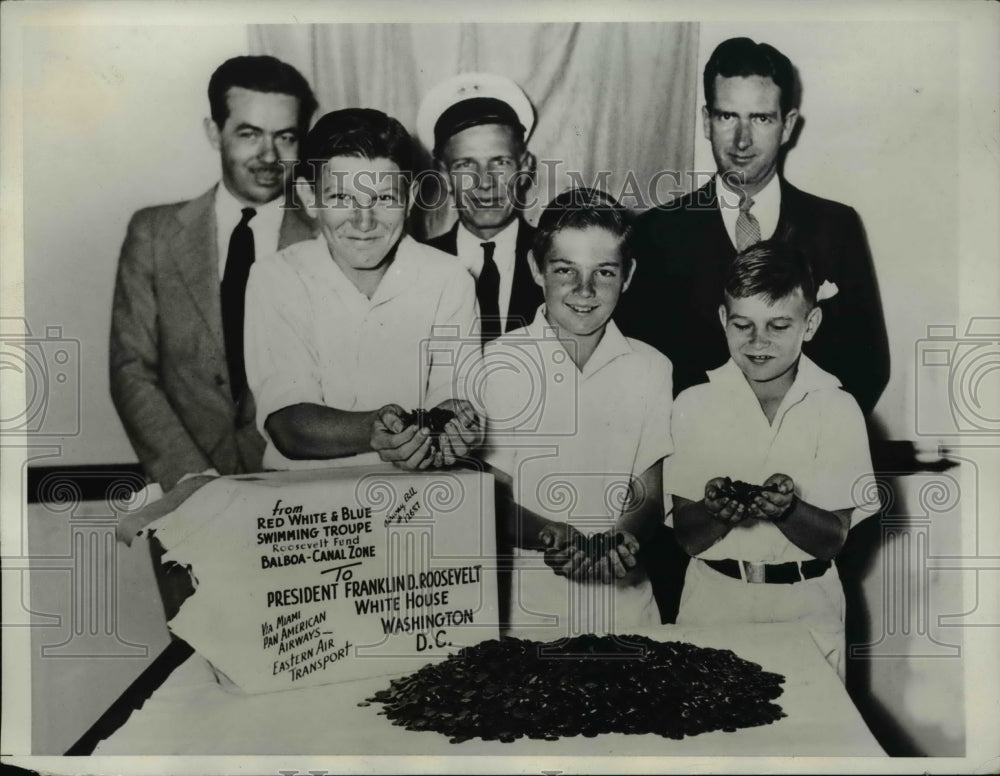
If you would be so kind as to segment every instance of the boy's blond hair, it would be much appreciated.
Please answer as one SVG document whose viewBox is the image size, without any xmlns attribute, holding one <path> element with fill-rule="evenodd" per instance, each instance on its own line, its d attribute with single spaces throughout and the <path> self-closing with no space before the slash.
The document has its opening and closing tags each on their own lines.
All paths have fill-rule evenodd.
<svg viewBox="0 0 1000 776">
<path fill-rule="evenodd" d="M 727 270 L 724 283 L 724 295 L 728 298 L 738 299 L 761 295 L 772 303 L 789 296 L 799 289 L 811 309 L 816 303 L 816 283 L 809 263 L 801 253 L 779 241 L 770 240 L 760 242 L 746 249 L 735 257 Z"/>
</svg>

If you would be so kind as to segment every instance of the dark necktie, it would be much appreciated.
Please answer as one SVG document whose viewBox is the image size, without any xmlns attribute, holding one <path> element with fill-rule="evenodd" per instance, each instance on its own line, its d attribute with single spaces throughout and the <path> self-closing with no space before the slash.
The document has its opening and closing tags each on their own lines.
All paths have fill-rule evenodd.
<svg viewBox="0 0 1000 776">
<path fill-rule="evenodd" d="M 736 223 L 736 232 L 737 250 L 741 252 L 761 241 L 760 225 L 756 217 L 749 212 L 754 204 L 754 200 L 744 194 L 739 207 L 739 213 Z"/>
<path fill-rule="evenodd" d="M 499 298 L 500 278 L 499 271 L 493 257 L 496 246 L 494 242 L 485 242 L 481 244 L 484 252 L 483 265 L 476 284 L 476 292 L 480 310 L 482 342 L 486 344 L 499 336 L 501 332 L 501 325 L 499 307 Z"/>
<path fill-rule="evenodd" d="M 255 257 L 254 237 L 248 222 L 257 214 L 254 208 L 243 208 L 241 221 L 234 229 L 231 235 L 221 289 L 221 302 L 223 329 L 232 398 L 237 402 L 246 384 L 243 343 L 245 292 L 248 276 Z"/>
</svg>

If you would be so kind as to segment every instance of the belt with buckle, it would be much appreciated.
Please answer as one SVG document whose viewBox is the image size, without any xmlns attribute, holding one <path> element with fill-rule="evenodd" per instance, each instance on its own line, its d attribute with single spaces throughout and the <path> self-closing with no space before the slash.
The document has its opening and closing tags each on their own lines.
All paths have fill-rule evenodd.
<svg viewBox="0 0 1000 776">
<path fill-rule="evenodd" d="M 831 561 L 815 559 L 799 562 L 789 562 L 777 564 L 766 564 L 726 559 L 724 560 L 703 560 L 703 562 L 715 571 L 735 579 L 744 579 L 748 582 L 776 584 L 791 584 L 821 576 L 831 567 Z M 745 573 L 741 574 L 740 563 Z"/>
</svg>

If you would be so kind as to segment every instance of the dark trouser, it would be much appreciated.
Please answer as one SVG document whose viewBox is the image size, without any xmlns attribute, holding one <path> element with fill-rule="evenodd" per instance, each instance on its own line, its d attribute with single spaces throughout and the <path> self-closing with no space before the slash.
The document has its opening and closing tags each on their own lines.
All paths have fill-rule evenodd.
<svg viewBox="0 0 1000 776">
<path fill-rule="evenodd" d="M 690 558 L 677 542 L 673 529 L 661 524 L 657 526 L 653 533 L 640 550 L 641 559 L 646 568 L 660 613 L 661 623 L 676 623 L 681 593 L 687 568 Z"/>
</svg>

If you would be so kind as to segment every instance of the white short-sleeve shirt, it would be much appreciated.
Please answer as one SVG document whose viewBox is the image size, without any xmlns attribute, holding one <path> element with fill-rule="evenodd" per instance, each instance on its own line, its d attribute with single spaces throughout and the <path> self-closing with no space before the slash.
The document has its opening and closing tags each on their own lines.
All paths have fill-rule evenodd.
<svg viewBox="0 0 1000 776">
<path fill-rule="evenodd" d="M 854 398 L 840 388 L 840 381 L 803 355 L 800 359 L 797 376 L 778 409 L 773 422 L 769 423 L 744 375 L 733 360 L 708 373 L 710 382 L 687 389 L 674 401 L 672 423 L 675 452 L 664 466 L 664 492 L 697 502 L 703 498 L 707 481 L 724 476 L 758 485 L 777 472 L 793 478 L 798 498 L 827 511 L 852 509 L 852 526 L 879 510 L 864 419 Z M 776 526 L 765 521 L 746 520 L 697 557 L 710 560 L 732 559 L 772 563 L 807 560 L 813 557 L 792 543 Z"/>
<path fill-rule="evenodd" d="M 515 501 L 552 521 L 570 522 L 585 535 L 612 529 L 628 498 L 630 481 L 671 453 L 670 416 L 672 397 L 672 368 L 668 359 L 647 344 L 624 337 L 614 322 L 609 322 L 599 345 L 580 371 L 545 319 L 543 305 L 530 326 L 507 333 L 484 348 L 485 402 L 481 408 L 489 421 L 484 459 L 512 477 Z M 571 582 L 545 566 L 540 552 L 514 549 L 509 635 L 545 640 L 582 633 L 626 632 L 628 628 L 655 624 L 659 619 L 650 584 L 644 573 L 631 575 L 610 585 Z"/>
<path fill-rule="evenodd" d="M 580 371 L 545 320 L 543 305 L 530 326 L 507 333 L 485 347 L 483 359 L 485 385 L 483 410 L 489 420 L 485 460 L 512 476 L 520 503 L 549 517 L 574 515 L 612 522 L 618 515 L 614 507 L 622 485 L 671 453 L 670 411 L 672 400 L 672 366 L 667 358 L 645 343 L 624 337 L 614 322 L 610 321 L 598 346 Z M 573 507 L 560 511 L 563 497 L 560 482 L 572 482 Z M 594 532 L 606 530 L 607 525 L 594 526 Z"/>
<path fill-rule="evenodd" d="M 247 284 L 245 338 L 246 372 L 256 402 L 257 424 L 267 442 L 263 466 L 280 469 L 331 465 L 331 461 L 292 461 L 278 453 L 263 426 L 270 413 L 298 403 L 312 403 L 349 411 L 370 411 L 393 402 L 407 409 L 428 408 L 454 396 L 456 359 L 478 358 L 479 331 L 473 278 L 450 256 L 403 236 L 394 259 L 371 299 L 362 294 L 332 260 L 324 237 L 298 243 L 254 264 Z"/>
</svg>

